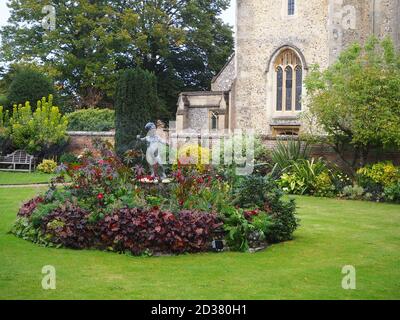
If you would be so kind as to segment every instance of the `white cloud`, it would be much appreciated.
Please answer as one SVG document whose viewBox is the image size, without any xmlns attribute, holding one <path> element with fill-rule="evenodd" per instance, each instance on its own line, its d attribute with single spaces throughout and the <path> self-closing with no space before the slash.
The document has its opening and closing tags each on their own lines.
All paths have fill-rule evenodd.
<svg viewBox="0 0 400 320">
<path fill-rule="evenodd" d="M 0 26 L 4 26 L 7 22 L 7 20 L 9 16 L 9 10 L 7 6 L 6 5 L 7 0 L 0 0 Z"/>
<path fill-rule="evenodd" d="M 236 0 L 231 0 L 231 5 L 229 9 L 225 11 L 222 15 L 223 20 L 233 26 L 234 26 L 236 21 L 235 20 L 235 14 Z"/>
</svg>

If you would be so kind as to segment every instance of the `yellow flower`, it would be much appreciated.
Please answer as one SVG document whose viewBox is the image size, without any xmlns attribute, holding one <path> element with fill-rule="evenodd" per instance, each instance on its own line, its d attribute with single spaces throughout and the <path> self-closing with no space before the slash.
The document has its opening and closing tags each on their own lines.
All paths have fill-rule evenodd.
<svg viewBox="0 0 400 320">
<path fill-rule="evenodd" d="M 198 145 L 193 144 L 191 145 L 187 145 L 179 148 L 178 153 L 178 160 L 180 164 L 185 165 L 194 165 L 199 172 L 204 171 L 209 164 L 211 159 L 210 150 L 206 148 L 203 148 Z"/>
</svg>

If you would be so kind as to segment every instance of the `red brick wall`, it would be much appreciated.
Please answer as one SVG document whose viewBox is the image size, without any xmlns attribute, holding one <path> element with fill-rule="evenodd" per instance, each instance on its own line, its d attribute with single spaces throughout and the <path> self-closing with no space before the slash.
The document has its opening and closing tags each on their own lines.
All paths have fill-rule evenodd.
<svg viewBox="0 0 400 320">
<path fill-rule="evenodd" d="M 70 140 L 67 150 L 67 152 L 74 153 L 72 154 L 78 155 L 82 153 L 86 149 L 93 151 L 95 151 L 92 142 L 94 138 L 100 138 L 108 141 L 114 144 L 115 142 L 115 132 L 68 132 Z"/>
<path fill-rule="evenodd" d="M 114 144 L 115 142 L 115 132 L 69 132 L 70 142 L 67 151 L 78 155 L 82 153 L 85 148 L 94 151 L 92 142 L 94 138 L 99 138 L 107 140 Z M 346 166 L 343 161 L 331 147 L 324 145 L 314 145 L 311 149 L 311 155 L 316 158 L 321 157 L 345 169 Z M 368 162 L 373 163 L 380 161 L 389 160 L 393 161 L 396 165 L 400 165 L 400 151 L 396 152 L 388 152 L 384 153 L 379 151 L 372 151 L 369 156 Z M 263 140 L 266 145 L 269 149 L 273 149 L 277 144 L 277 139 L 270 137 L 264 137 Z M 158 134 L 164 138 L 162 139 L 168 140 L 168 131 L 158 132 Z M 349 154 L 345 156 L 347 161 L 351 161 L 353 155 Z"/>
<path fill-rule="evenodd" d="M 321 157 L 337 165 L 342 168 L 346 169 L 346 164 L 334 150 L 330 146 L 320 144 L 322 145 L 313 145 L 311 148 L 311 156 L 315 158 L 319 158 Z M 380 151 L 372 150 L 368 157 L 368 163 L 375 163 L 381 161 L 392 161 L 396 165 L 400 165 L 400 150 L 396 152 L 395 151 L 389 152 L 384 152 Z M 264 142 L 269 149 L 273 149 L 277 144 L 278 139 L 270 137 L 264 137 Z M 353 155 L 349 153 L 345 155 L 346 162 L 351 162 Z"/>
</svg>

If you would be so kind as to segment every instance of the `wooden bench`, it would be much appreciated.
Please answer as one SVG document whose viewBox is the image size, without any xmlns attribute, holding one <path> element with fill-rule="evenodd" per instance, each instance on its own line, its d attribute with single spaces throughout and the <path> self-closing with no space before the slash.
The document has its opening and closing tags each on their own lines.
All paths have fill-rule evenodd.
<svg viewBox="0 0 400 320">
<path fill-rule="evenodd" d="M 14 152 L 13 153 L 6 156 L 0 156 L 0 166 L 5 165 L 8 167 L 4 168 L 0 167 L 0 171 L 18 171 L 31 172 L 34 168 L 35 163 L 35 159 L 34 156 L 30 155 L 23 150 L 18 150 Z"/>
</svg>

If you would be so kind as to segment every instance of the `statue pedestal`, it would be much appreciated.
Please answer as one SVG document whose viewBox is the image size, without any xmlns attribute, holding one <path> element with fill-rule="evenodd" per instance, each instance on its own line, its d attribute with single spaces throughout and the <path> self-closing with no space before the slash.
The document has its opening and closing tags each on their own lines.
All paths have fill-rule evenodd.
<svg viewBox="0 0 400 320">
<path fill-rule="evenodd" d="M 139 182 L 147 184 L 157 184 L 161 183 L 163 184 L 167 184 L 171 183 L 171 180 L 167 178 L 168 179 L 164 179 L 161 181 L 158 179 L 142 178 L 143 179 L 139 179 Z"/>
</svg>

